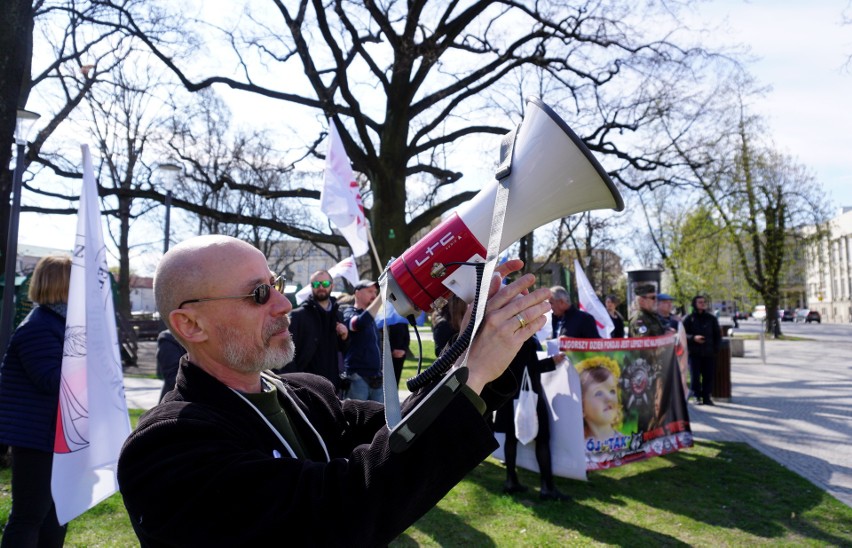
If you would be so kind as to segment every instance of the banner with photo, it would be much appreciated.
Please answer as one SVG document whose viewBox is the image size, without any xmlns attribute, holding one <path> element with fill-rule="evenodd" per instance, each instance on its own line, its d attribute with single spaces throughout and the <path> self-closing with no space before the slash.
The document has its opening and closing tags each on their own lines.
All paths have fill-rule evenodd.
<svg viewBox="0 0 852 548">
<path fill-rule="evenodd" d="M 663 336 L 623 339 L 583 339 L 559 338 L 559 350 L 565 353 L 579 377 L 580 391 L 579 397 L 582 403 L 583 439 L 587 471 L 600 470 L 676 451 L 693 445 L 681 370 L 678 357 L 679 340 L 677 334 Z"/>
</svg>

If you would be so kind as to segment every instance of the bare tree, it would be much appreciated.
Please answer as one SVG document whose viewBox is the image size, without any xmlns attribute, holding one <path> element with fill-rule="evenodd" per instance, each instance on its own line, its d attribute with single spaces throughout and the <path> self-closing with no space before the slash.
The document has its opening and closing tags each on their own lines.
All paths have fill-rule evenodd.
<svg viewBox="0 0 852 548">
<path fill-rule="evenodd" d="M 617 179 L 622 168 L 650 173 L 674 160 L 671 149 L 648 140 L 649 146 L 635 146 L 643 129 L 674 111 L 668 108 L 694 80 L 709 58 L 707 52 L 676 40 L 669 30 L 645 25 L 643 10 L 656 10 L 654 15 L 664 17 L 673 4 L 649 2 L 634 7 L 622 2 L 592 1 L 565 3 L 519 2 L 515 0 L 479 0 L 466 3 L 414 1 L 366 2 L 304 0 L 287 5 L 279 1 L 248 3 L 238 22 L 184 19 L 172 29 L 162 27 L 162 14 L 114 0 L 99 0 L 95 3 L 119 12 L 122 28 L 146 44 L 191 92 L 219 84 L 282 101 L 336 122 L 354 169 L 368 177 L 373 205 L 368 211 L 380 256 L 398 255 L 408 246 L 411 236 L 446 211 L 470 198 L 473 192 L 453 192 L 453 185 L 464 175 L 460 167 L 446 163 L 446 153 L 470 138 L 503 134 L 520 116 L 494 123 L 495 112 L 524 111 L 516 94 L 508 97 L 505 82 L 523 92 L 548 90 L 547 99 L 578 129 L 591 149 L 612 158 Z M 240 76 L 200 69 L 201 49 L 190 60 L 179 56 L 192 32 L 212 38 L 215 31 L 232 51 L 229 56 L 214 48 L 218 66 L 235 67 Z M 430 178 L 435 191 L 413 209 L 405 181 Z M 621 181 L 632 188 L 656 183 L 651 177 Z M 539 74 L 549 83 L 533 78 L 527 83 L 513 76 L 527 72 Z"/>
<path fill-rule="evenodd" d="M 0 225 L 0 250 L 4 256 L 7 239 L 10 195 L 12 188 L 12 173 L 8 168 L 17 108 L 28 106 L 28 98 L 36 88 L 47 109 L 41 111 L 40 130 L 26 151 L 25 165 L 29 168 L 33 162 L 64 176 L 79 177 L 78 170 L 59 158 L 47 143 L 81 102 L 90 89 L 100 83 L 99 71 L 89 70 L 96 66 L 107 74 L 120 59 L 112 48 L 122 39 L 114 25 L 107 29 L 82 20 L 99 18 L 98 7 L 87 3 L 79 9 L 68 10 L 67 5 L 36 1 L 11 0 L 0 4 L 0 218 L 5 219 Z M 35 32 L 41 43 L 51 48 L 52 55 L 44 59 L 33 69 L 33 36 Z M 40 211 L 39 206 L 30 206 L 26 200 L 22 200 L 22 211 Z M 102 46 L 113 39 L 109 47 Z M 25 190 L 35 190 L 25 184 Z"/>
<path fill-rule="evenodd" d="M 116 247 L 119 265 L 117 310 L 128 319 L 131 313 L 130 292 L 130 226 L 156 204 L 150 200 L 136 198 L 133 191 L 150 187 L 150 175 L 155 163 L 154 154 L 149 153 L 149 147 L 163 137 L 161 128 L 165 125 L 163 104 L 156 96 L 157 88 L 162 86 L 156 73 L 140 57 L 129 52 L 126 58 L 129 64 L 139 69 L 117 71 L 108 77 L 108 84 L 93 90 L 86 97 L 89 116 L 84 125 L 89 128 L 100 158 L 98 183 L 106 191 L 116 191 L 111 200 L 115 204 L 114 208 L 104 208 L 117 219 L 117 230 L 109 224 L 109 234 Z"/>
<path fill-rule="evenodd" d="M 689 166 L 689 173 L 704 194 L 734 247 L 736 259 L 746 283 L 762 298 L 767 310 L 767 331 L 779 336 L 781 332 L 778 312 L 782 281 L 789 268 L 788 248 L 792 241 L 799 237 L 807 226 L 821 227 L 827 217 L 827 205 L 824 192 L 807 169 L 760 140 L 758 136 L 763 134 L 760 119 L 748 114 L 748 101 L 754 97 L 748 82 L 736 81 L 732 85 L 727 96 L 720 96 L 713 127 L 730 127 L 730 131 L 715 134 L 702 140 L 681 140 L 675 143 Z M 817 230 L 811 238 L 823 236 Z"/>
</svg>

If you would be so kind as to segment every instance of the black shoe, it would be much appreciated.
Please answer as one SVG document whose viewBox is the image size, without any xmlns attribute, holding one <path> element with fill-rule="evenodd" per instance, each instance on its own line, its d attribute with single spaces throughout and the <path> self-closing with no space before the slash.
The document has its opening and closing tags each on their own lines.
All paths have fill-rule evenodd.
<svg viewBox="0 0 852 548">
<path fill-rule="evenodd" d="M 704 405 L 715 406 L 715 404 L 710 398 L 706 398 L 702 401 Z"/>
<path fill-rule="evenodd" d="M 558 489 L 554 489 L 549 491 L 540 491 L 540 500 L 545 501 L 561 501 L 566 502 L 572 500 L 570 496 L 557 490 Z"/>
<path fill-rule="evenodd" d="M 505 483 L 503 489 L 503 493 L 508 494 L 515 494 L 527 492 L 529 488 L 519 483 Z"/>
</svg>

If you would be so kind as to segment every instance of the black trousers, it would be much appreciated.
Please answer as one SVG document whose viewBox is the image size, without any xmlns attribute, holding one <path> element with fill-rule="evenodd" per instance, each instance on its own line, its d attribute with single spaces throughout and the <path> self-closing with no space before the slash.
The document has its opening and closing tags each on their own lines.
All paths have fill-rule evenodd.
<svg viewBox="0 0 852 548">
<path fill-rule="evenodd" d="M 58 523 L 51 491 L 51 481 L 53 453 L 26 448 L 12 447 L 12 476 L 11 483 L 12 505 L 11 512 L 0 543 L 0 547 L 62 547 L 67 527 Z"/>
<path fill-rule="evenodd" d="M 710 399 L 712 391 L 716 365 L 716 355 L 704 356 L 689 355 L 691 382 L 691 387 L 695 397 L 706 401 Z"/>
</svg>

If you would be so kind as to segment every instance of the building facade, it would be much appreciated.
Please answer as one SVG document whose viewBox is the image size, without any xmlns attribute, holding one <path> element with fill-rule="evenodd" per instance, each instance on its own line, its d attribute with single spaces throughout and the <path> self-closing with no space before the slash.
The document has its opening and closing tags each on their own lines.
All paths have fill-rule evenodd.
<svg viewBox="0 0 852 548">
<path fill-rule="evenodd" d="M 819 311 L 823 322 L 834 323 L 852 323 L 852 207 L 844 207 L 829 223 L 827 237 L 810 247 L 807 257 L 806 291 L 808 309 Z"/>
</svg>

